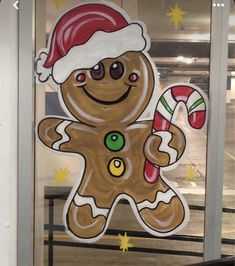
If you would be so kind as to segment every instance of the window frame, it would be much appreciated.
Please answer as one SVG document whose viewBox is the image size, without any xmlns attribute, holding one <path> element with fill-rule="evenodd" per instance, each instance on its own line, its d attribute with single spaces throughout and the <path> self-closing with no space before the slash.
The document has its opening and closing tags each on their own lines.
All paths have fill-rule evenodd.
<svg viewBox="0 0 235 266">
<path fill-rule="evenodd" d="M 204 261 L 220 258 L 221 250 L 222 203 L 223 199 L 224 142 L 225 121 L 226 91 L 228 39 L 228 22 L 230 6 L 230 1 L 216 0 L 211 0 L 212 9 L 211 16 L 211 40 L 210 69 L 208 130 L 207 161 L 206 195 L 204 229 Z M 35 35 L 35 0 L 19 2 L 19 56 L 18 107 L 18 203 L 17 254 L 17 265 L 22 265 L 26 266 L 34 264 L 34 200 L 35 196 L 34 183 L 34 109 L 35 105 L 34 94 L 35 90 L 34 77 Z M 224 3 L 224 8 L 213 7 L 213 4 Z"/>
</svg>

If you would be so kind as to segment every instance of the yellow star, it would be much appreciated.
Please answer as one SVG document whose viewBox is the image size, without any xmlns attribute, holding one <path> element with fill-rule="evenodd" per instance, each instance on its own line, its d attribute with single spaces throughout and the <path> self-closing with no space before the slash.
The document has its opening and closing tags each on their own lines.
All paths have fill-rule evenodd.
<svg viewBox="0 0 235 266">
<path fill-rule="evenodd" d="M 176 3 L 174 7 L 175 8 L 171 7 L 171 12 L 168 12 L 166 15 L 171 17 L 171 20 L 174 25 L 175 29 L 178 29 L 178 27 L 181 23 L 183 18 L 183 14 L 184 15 L 188 12 L 184 12 L 181 7 L 179 7 Z"/>
<path fill-rule="evenodd" d="M 191 181 L 195 181 L 196 179 L 195 174 L 196 176 L 196 171 L 195 167 L 191 164 L 188 168 L 187 173 L 186 180 Z"/>
<path fill-rule="evenodd" d="M 55 4 L 57 9 L 59 9 L 61 5 L 62 4 L 66 1 L 64 0 L 53 0 Z"/>
<path fill-rule="evenodd" d="M 124 250 L 123 251 L 123 253 L 127 250 L 128 252 L 128 248 L 134 247 L 133 246 L 133 244 L 129 243 L 129 236 L 128 238 L 126 231 L 124 235 L 125 236 L 120 235 L 120 234 L 118 235 L 120 240 L 120 249 Z"/>
<path fill-rule="evenodd" d="M 67 167 L 63 168 L 62 167 L 58 168 L 55 172 L 55 180 L 57 184 L 64 184 L 68 183 L 68 181 L 67 176 L 71 173 L 69 169 Z"/>
</svg>

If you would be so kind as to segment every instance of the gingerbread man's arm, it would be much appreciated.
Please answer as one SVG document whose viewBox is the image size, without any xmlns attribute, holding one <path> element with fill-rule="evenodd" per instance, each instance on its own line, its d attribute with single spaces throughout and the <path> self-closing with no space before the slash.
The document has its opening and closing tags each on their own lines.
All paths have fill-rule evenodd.
<svg viewBox="0 0 235 266">
<path fill-rule="evenodd" d="M 175 163 L 180 159 L 184 152 L 186 146 L 186 142 L 185 137 L 182 131 L 177 127 L 172 124 L 171 125 L 168 131 L 159 131 L 154 133 L 149 136 L 145 144 L 144 151 L 146 157 L 151 163 L 160 167 L 165 167 L 171 165 Z"/>
<path fill-rule="evenodd" d="M 67 120 L 61 118 L 49 117 L 44 119 L 39 123 L 38 128 L 38 136 L 42 143 L 48 147 L 54 150 L 65 152 L 69 152 L 80 153 L 82 149 L 82 147 L 86 146 L 86 142 L 88 142 L 88 134 L 91 138 L 90 134 L 96 134 L 96 132 L 90 127 L 84 124 L 78 122 Z"/>
</svg>

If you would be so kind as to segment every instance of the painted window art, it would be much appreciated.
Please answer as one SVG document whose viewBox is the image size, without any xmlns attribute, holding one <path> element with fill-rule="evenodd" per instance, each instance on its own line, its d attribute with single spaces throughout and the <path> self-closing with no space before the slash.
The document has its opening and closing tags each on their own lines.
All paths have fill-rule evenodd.
<svg viewBox="0 0 235 266">
<path fill-rule="evenodd" d="M 205 94 L 195 85 L 183 83 L 171 84 L 156 97 L 158 82 L 157 70 L 148 53 L 150 42 L 144 23 L 137 21 L 132 21 L 123 10 L 111 3 L 100 1 L 101 2 L 83 4 L 73 8 L 59 18 L 51 32 L 47 48 L 40 50 L 36 58 L 36 79 L 39 84 L 52 83 L 58 88 L 58 96 L 63 109 L 69 117 L 47 116 L 38 123 L 37 132 L 39 141 L 54 152 L 72 154 L 83 162 L 78 178 L 65 204 L 63 216 L 66 231 L 75 241 L 94 242 L 101 238 L 107 229 L 116 205 L 122 198 L 129 201 L 136 218 L 145 230 L 153 235 L 163 237 L 176 233 L 186 226 L 189 219 L 189 209 L 185 199 L 164 176 L 162 172 L 175 168 L 186 154 L 188 144 L 184 133 L 177 125 L 174 119 L 181 105 L 184 109 L 184 113 L 190 127 L 199 130 L 206 124 L 207 108 L 207 100 Z M 152 110 L 146 119 L 146 110 Z"/>
</svg>

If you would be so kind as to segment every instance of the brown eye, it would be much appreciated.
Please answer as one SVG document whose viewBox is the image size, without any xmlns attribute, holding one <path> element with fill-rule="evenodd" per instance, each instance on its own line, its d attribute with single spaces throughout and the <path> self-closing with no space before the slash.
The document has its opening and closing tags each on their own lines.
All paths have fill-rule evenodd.
<svg viewBox="0 0 235 266">
<path fill-rule="evenodd" d="M 110 68 L 110 74 L 113 79 L 117 80 L 117 79 L 121 78 L 122 74 L 123 76 L 124 71 L 124 67 L 122 63 L 118 61 L 117 61 L 113 63 Z"/>
<path fill-rule="evenodd" d="M 101 80 L 104 76 L 105 73 L 104 66 L 101 62 L 99 63 L 92 68 L 90 72 L 93 79 L 97 80 Z"/>
<path fill-rule="evenodd" d="M 78 74 L 76 78 L 78 82 L 84 82 L 86 78 L 86 77 L 84 73 L 79 73 L 81 74 Z"/>
</svg>

